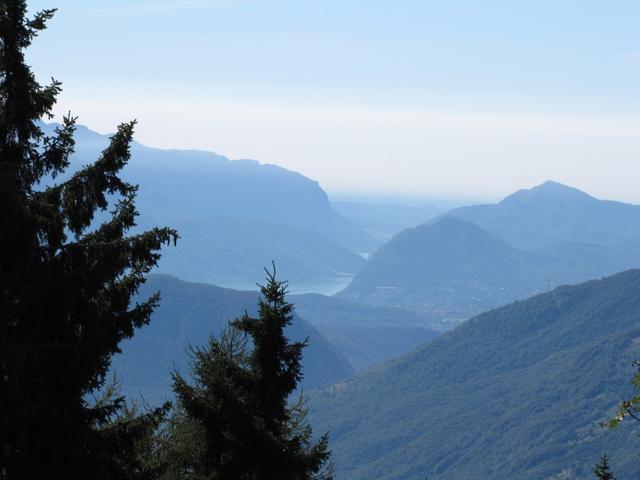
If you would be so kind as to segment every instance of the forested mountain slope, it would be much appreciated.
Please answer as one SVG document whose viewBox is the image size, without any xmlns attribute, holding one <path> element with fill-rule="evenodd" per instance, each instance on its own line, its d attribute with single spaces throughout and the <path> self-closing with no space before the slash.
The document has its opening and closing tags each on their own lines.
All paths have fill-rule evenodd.
<svg viewBox="0 0 640 480">
<path fill-rule="evenodd" d="M 315 429 L 330 430 L 338 479 L 394 479 L 483 480 L 488 478 L 530 480 L 591 478 L 591 468 L 601 454 L 607 451 L 619 479 L 639 478 L 637 451 L 640 446 L 637 424 L 609 432 L 598 425 L 615 413 L 615 403 L 629 394 L 630 362 L 637 357 L 640 338 L 640 270 L 630 270 L 604 279 L 564 287 L 477 316 L 411 354 L 382 365 L 372 371 L 312 394 L 310 404 Z"/>
</svg>

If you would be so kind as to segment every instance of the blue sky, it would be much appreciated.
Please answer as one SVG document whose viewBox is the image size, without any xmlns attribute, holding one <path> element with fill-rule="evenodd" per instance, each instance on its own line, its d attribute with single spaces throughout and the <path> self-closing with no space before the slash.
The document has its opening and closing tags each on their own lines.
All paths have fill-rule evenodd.
<svg viewBox="0 0 640 480">
<path fill-rule="evenodd" d="M 248 157 L 294 169 L 318 180 L 328 191 L 434 197 L 494 198 L 551 178 L 583 188 L 598 196 L 640 202 L 640 2 L 579 0 L 487 1 L 272 0 L 94 1 L 41 0 L 30 3 L 32 9 L 56 6 L 60 11 L 29 53 L 29 60 L 42 80 L 52 76 L 65 82 L 59 111 L 71 110 L 88 126 L 102 132 L 112 131 L 118 122 L 137 117 L 139 140 L 152 146 L 214 150 L 233 158 Z"/>
</svg>

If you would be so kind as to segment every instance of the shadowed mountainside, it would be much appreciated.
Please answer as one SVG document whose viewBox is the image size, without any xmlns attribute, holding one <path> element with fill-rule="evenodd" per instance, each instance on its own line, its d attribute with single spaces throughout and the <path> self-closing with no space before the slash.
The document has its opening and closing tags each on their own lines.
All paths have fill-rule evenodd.
<svg viewBox="0 0 640 480">
<path fill-rule="evenodd" d="M 394 238 L 374 253 L 348 287 L 338 294 L 339 297 L 374 305 L 404 306 L 427 313 L 436 318 L 461 319 L 489 308 L 539 292 L 544 287 L 545 271 L 527 254 L 518 250 L 472 223 L 450 217 L 444 217 L 435 222 L 406 230 Z"/>
<path fill-rule="evenodd" d="M 374 307 L 356 303 L 343 299 L 316 294 L 302 294 L 291 297 L 298 313 L 316 327 L 340 352 L 356 370 L 362 369 L 409 352 L 418 346 L 437 337 L 441 333 L 428 326 L 435 323 L 434 319 L 403 308 L 381 307 Z"/>
<path fill-rule="evenodd" d="M 246 310 L 251 315 L 255 315 L 259 296 L 258 292 L 232 290 L 205 284 L 184 282 L 167 275 L 151 275 L 140 291 L 141 299 L 160 289 L 162 297 L 160 304 L 153 313 L 150 324 L 140 329 L 132 339 L 122 343 L 122 353 L 114 358 L 112 368 L 122 382 L 123 392 L 128 398 L 136 398 L 142 393 L 147 400 L 158 403 L 171 396 L 170 370 L 175 366 L 182 374 L 186 373 L 188 364 L 188 345 L 201 346 L 211 334 L 218 335 L 230 320 L 243 315 Z M 355 371 L 345 358 L 307 321 L 297 315 L 286 333 L 294 342 L 309 338 L 309 345 L 304 351 L 302 388 L 306 390 L 347 378 Z"/>
<path fill-rule="evenodd" d="M 275 260 L 283 277 L 289 279 L 293 290 L 305 290 L 305 284 L 337 285 L 334 291 L 345 285 L 365 261 L 356 252 L 370 251 L 378 242 L 332 209 L 327 196 L 318 183 L 299 174 L 274 165 L 265 165 L 252 160 L 231 160 L 211 152 L 155 149 L 133 142 L 131 161 L 123 171 L 123 179 L 140 185 L 137 203 L 141 215 L 138 222 L 141 228 L 158 225 L 169 225 L 177 229 L 182 237 L 177 247 L 164 250 L 159 272 L 174 274 L 184 279 L 237 287 L 251 288 L 254 279 L 262 277 L 262 267 Z M 72 168 L 78 168 L 89 159 L 95 158 L 106 145 L 109 138 L 79 126 L 76 137 L 76 153 L 72 158 Z M 54 125 L 46 125 L 45 129 L 51 130 Z"/>
</svg>

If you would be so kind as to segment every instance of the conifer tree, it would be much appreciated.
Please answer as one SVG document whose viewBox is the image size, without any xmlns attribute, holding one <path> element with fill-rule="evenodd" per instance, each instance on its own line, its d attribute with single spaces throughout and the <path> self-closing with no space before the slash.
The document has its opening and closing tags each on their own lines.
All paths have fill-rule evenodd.
<svg viewBox="0 0 640 480">
<path fill-rule="evenodd" d="M 599 480 L 615 480 L 615 476 L 610 469 L 607 455 L 606 454 L 601 457 L 601 459 L 597 465 L 593 468 L 593 472 Z"/>
<path fill-rule="evenodd" d="M 258 318 L 251 318 L 246 314 L 240 319 L 235 320 L 219 339 L 211 337 L 207 347 L 193 349 L 192 375 L 196 384 L 190 385 L 179 373 L 174 373 L 174 389 L 178 402 L 179 421 L 173 437 L 183 443 L 173 456 L 183 463 L 173 466 L 173 478 L 213 478 L 221 480 L 302 480 L 316 478 L 331 478 L 325 467 L 330 455 L 326 435 L 313 445 L 311 428 L 306 421 L 302 398 L 292 406 L 288 402 L 302 376 L 300 359 L 306 342 L 290 343 L 284 334 L 284 328 L 292 322 L 293 305 L 286 301 L 286 283 L 276 280 L 274 267 L 273 273 L 267 271 L 267 282 L 261 289 Z M 199 450 L 201 455 L 192 455 Z"/>
<path fill-rule="evenodd" d="M 636 422 L 640 422 L 640 361 L 634 361 L 631 366 L 636 369 L 636 373 L 633 378 L 631 384 L 635 393 L 631 397 L 623 400 L 618 406 L 618 414 L 610 420 L 607 425 L 611 429 L 618 427 L 621 423 L 627 419 L 632 419 Z"/>
<path fill-rule="evenodd" d="M 67 170 L 74 145 L 75 118 L 67 116 L 52 136 L 44 136 L 40 121 L 49 117 L 62 86 L 57 80 L 46 86 L 39 85 L 24 58 L 24 51 L 55 13 L 47 9 L 27 19 L 25 0 L 1 0 L 0 5 L 0 480 L 40 478 L 67 479 L 106 478 L 136 478 L 143 472 L 131 469 L 125 450 L 156 420 L 139 417 L 112 422 L 123 402 L 120 397 L 92 407 L 86 396 L 103 385 L 112 355 L 117 352 L 119 343 L 148 321 L 158 295 L 132 307 L 129 302 L 150 269 L 158 262 L 161 245 L 177 239 L 176 231 L 164 228 L 133 235 L 130 231 L 137 215 L 134 203 L 137 187 L 121 180 L 118 175 L 129 159 L 134 122 L 122 124 L 96 162 L 67 175 L 67 180 L 56 183 L 56 178 Z M 107 219 L 98 226 L 94 214 L 103 210 Z"/>
</svg>

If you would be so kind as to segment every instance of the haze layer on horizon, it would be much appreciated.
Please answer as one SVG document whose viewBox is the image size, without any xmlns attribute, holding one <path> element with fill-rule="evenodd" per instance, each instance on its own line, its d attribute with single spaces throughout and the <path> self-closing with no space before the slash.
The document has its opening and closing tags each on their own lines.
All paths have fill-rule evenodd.
<svg viewBox="0 0 640 480">
<path fill-rule="evenodd" d="M 581 0 L 521 2 L 505 1 L 427 1 L 327 0 L 320 2 L 266 0 L 98 1 L 42 0 L 30 2 L 32 11 L 57 6 L 59 12 L 29 52 L 28 60 L 41 81 L 53 76 L 65 85 L 56 112 L 78 114 L 81 123 L 103 133 L 113 131 L 119 122 L 138 118 L 137 139 L 152 147 L 212 150 L 233 158 L 251 158 L 293 169 L 319 181 L 329 192 L 434 197 L 500 198 L 514 190 L 552 179 L 575 186 L 597 196 L 640 203 L 640 39 L 638 2 Z"/>
</svg>

